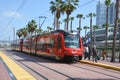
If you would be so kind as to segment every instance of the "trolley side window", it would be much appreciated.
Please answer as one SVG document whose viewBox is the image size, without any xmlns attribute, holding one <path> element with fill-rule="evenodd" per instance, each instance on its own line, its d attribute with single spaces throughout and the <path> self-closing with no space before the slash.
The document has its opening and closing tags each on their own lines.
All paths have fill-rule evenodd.
<svg viewBox="0 0 120 80">
<path fill-rule="evenodd" d="M 50 48 L 54 48 L 54 46 L 55 42 L 53 38 L 51 38 L 50 41 L 50 45 L 49 46 Z"/>
<path fill-rule="evenodd" d="M 57 48 L 60 49 L 61 47 L 61 36 L 58 36 L 58 43 Z"/>
</svg>

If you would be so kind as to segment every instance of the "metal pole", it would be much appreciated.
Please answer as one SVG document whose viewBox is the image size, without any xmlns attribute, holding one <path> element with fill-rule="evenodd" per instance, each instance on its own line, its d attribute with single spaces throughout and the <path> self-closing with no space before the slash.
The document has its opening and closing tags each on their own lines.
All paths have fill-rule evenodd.
<svg viewBox="0 0 120 80">
<path fill-rule="evenodd" d="M 40 29 L 40 15 L 39 17 L 39 31 Z"/>
<path fill-rule="evenodd" d="M 45 16 L 39 16 L 39 28 L 40 30 L 46 18 Z M 43 22 L 40 24 L 40 18 L 44 18 Z"/>
<path fill-rule="evenodd" d="M 13 27 L 13 31 L 14 41 L 15 39 L 15 27 Z"/>
</svg>

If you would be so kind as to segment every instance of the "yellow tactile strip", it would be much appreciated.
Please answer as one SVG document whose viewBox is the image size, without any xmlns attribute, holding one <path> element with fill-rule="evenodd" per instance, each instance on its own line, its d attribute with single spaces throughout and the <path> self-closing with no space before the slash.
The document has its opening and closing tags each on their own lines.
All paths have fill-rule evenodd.
<svg viewBox="0 0 120 80">
<path fill-rule="evenodd" d="M 17 80 L 37 80 L 35 78 L 22 68 L 12 60 L 4 54 L 5 53 L 0 52 L 0 55 L 8 67 L 12 72 L 15 76 Z"/>
<path fill-rule="evenodd" d="M 115 66 L 106 64 L 98 63 L 93 62 L 84 60 L 82 60 L 79 62 L 84 63 L 97 66 L 109 69 L 116 70 L 116 71 L 120 71 L 120 67 Z"/>
</svg>

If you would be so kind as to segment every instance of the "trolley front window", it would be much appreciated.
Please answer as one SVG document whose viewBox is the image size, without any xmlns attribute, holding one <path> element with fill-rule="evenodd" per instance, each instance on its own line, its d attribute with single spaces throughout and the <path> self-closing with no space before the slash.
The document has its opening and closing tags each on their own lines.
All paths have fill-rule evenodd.
<svg viewBox="0 0 120 80">
<path fill-rule="evenodd" d="M 64 39 L 65 37 L 65 46 L 68 48 L 80 48 L 80 39 L 79 35 L 65 35 Z"/>
</svg>

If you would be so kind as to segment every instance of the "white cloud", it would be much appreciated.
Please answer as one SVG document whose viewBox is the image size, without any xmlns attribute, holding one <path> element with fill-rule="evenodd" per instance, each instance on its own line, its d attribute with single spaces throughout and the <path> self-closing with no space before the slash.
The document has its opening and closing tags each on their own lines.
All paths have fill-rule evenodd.
<svg viewBox="0 0 120 80">
<path fill-rule="evenodd" d="M 19 19 L 25 17 L 23 15 L 17 12 L 13 11 L 6 11 L 8 12 L 3 12 L 3 15 L 7 17 L 12 17 L 16 19 Z"/>
</svg>

